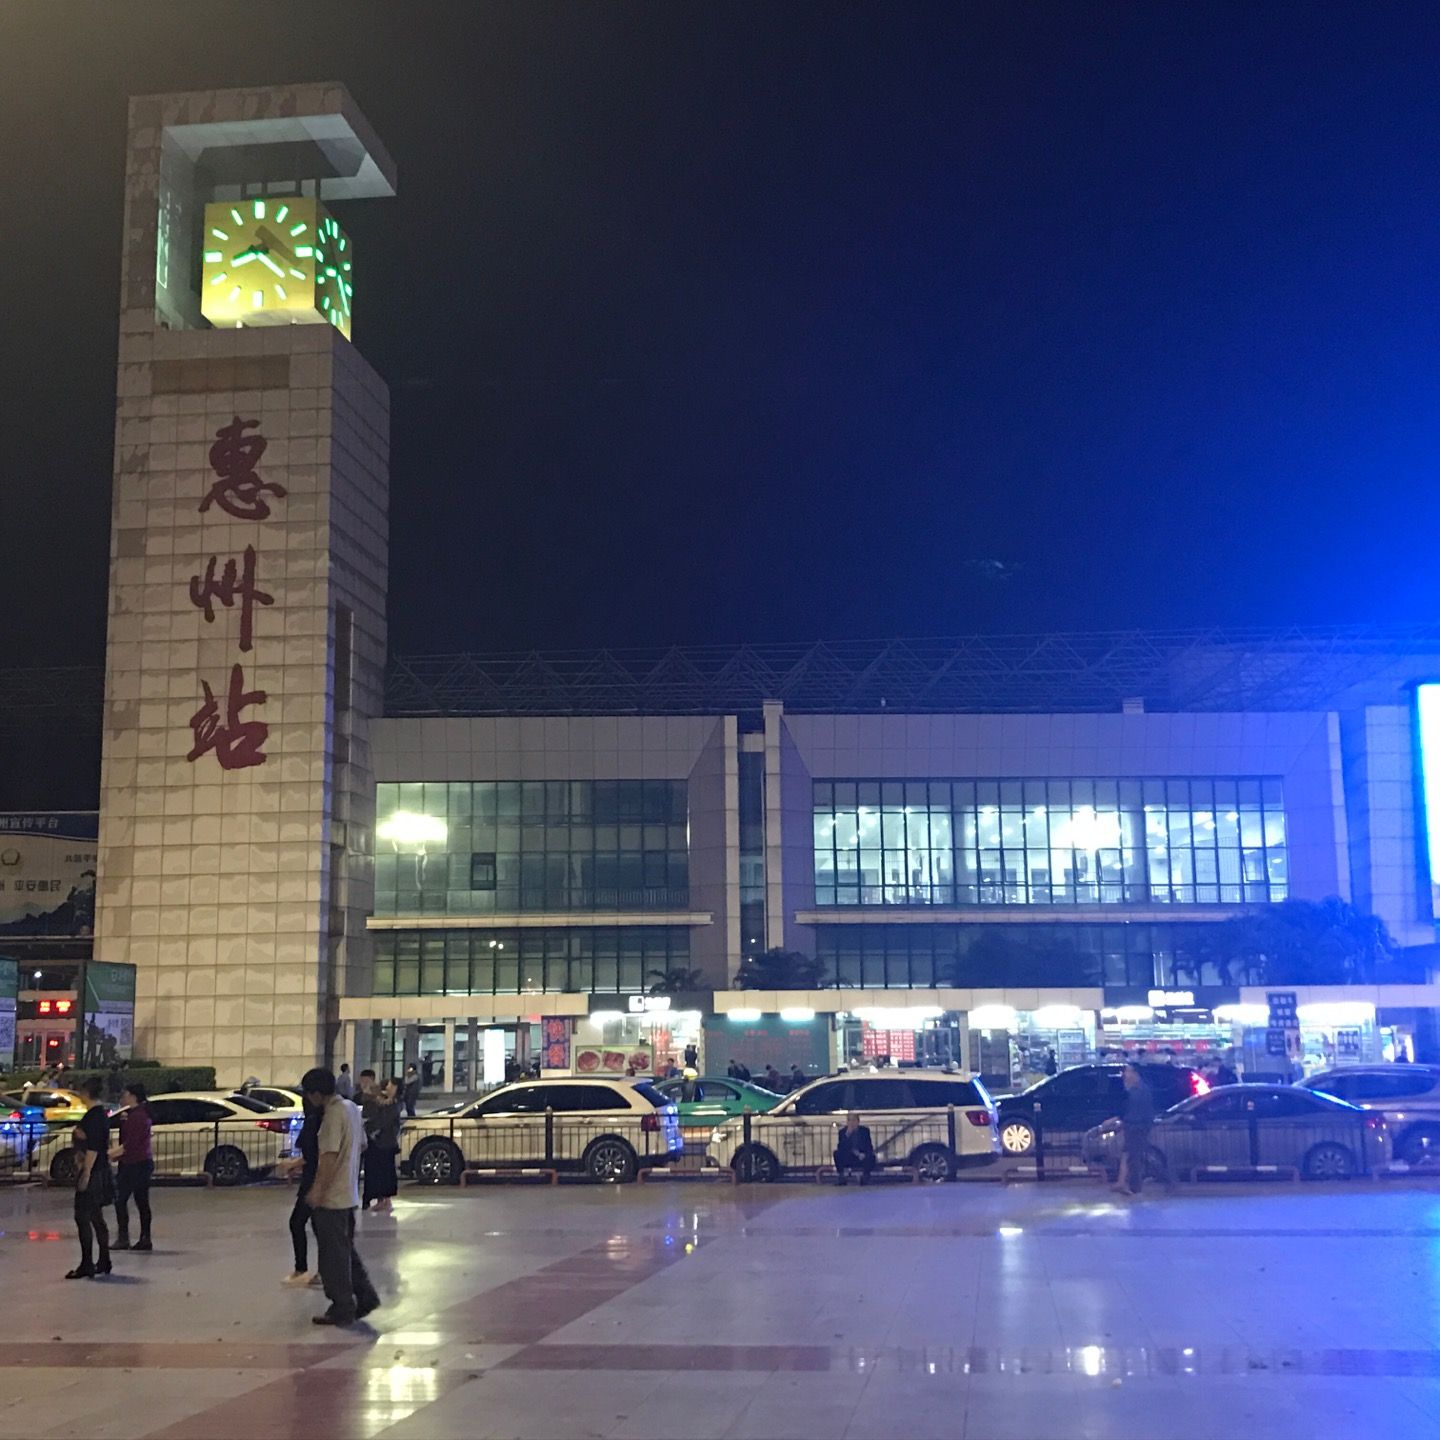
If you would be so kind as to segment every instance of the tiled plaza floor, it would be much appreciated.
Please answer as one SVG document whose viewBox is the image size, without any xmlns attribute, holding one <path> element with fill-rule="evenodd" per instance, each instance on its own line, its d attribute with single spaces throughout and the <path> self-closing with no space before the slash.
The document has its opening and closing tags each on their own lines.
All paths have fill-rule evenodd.
<svg viewBox="0 0 1440 1440">
<path fill-rule="evenodd" d="M 76 1254 L 67 1194 L 34 1190 L 0 1191 L 0 1283 L 6 1321 L 0 1352 L 0 1440 L 386 1437 L 390 1440 L 775 1437 L 1013 1440 L 1329 1440 L 1440 1437 L 1440 1189 L 1406 1185 L 1207 1187 L 1125 1204 L 1093 1184 L 739 1188 L 671 1184 L 610 1189 L 585 1187 L 404 1191 L 394 1219 L 363 1218 L 361 1247 L 387 1303 L 368 1326 L 342 1333 L 311 1326 L 322 1297 L 278 1286 L 288 1266 L 288 1190 L 158 1191 L 155 1253 L 118 1255 L 112 1279 L 63 1282 Z"/>
</svg>

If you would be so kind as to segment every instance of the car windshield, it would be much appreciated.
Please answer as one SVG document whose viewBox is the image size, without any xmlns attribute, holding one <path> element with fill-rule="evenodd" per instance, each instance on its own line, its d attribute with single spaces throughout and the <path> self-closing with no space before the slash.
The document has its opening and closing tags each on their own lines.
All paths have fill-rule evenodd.
<svg viewBox="0 0 1440 1440">
<path fill-rule="evenodd" d="M 275 1107 L 258 1100 L 252 1096 L 236 1093 L 228 1097 L 229 1102 L 252 1113 L 263 1114 L 271 1112 Z"/>
<path fill-rule="evenodd" d="M 645 1099 L 658 1109 L 673 1103 L 672 1099 L 663 1093 L 654 1083 L 647 1081 L 641 1081 L 634 1084 L 634 1090 Z"/>
</svg>

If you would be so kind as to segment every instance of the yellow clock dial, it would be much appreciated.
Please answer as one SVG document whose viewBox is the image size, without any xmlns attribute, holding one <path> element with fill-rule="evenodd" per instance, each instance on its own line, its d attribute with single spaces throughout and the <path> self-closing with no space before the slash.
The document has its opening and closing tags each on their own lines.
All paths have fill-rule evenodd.
<svg viewBox="0 0 1440 1440">
<path fill-rule="evenodd" d="M 315 198 L 303 196 L 269 196 L 211 203 L 205 207 L 200 310 L 213 326 L 331 323 L 349 337 L 353 295 L 351 246 L 346 234 Z"/>
</svg>

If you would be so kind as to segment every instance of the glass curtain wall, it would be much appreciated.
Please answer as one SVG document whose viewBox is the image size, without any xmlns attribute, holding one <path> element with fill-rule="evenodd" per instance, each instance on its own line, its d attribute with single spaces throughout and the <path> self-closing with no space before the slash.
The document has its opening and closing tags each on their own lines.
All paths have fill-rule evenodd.
<svg viewBox="0 0 1440 1440">
<path fill-rule="evenodd" d="M 373 995 L 448 995 L 554 992 L 641 993 L 665 971 L 690 965 L 689 931 L 684 926 L 629 927 L 541 927 L 521 929 L 469 929 L 371 932 L 374 950 Z"/>
<path fill-rule="evenodd" d="M 1285 820 L 1278 778 L 1126 780 L 825 781 L 814 784 L 816 903 L 822 906 L 920 905 L 1239 904 L 1282 900 L 1288 892 Z"/>
<path fill-rule="evenodd" d="M 1052 924 L 998 925 L 978 924 L 861 925 L 822 926 L 817 929 L 817 955 L 836 984 L 845 987 L 907 988 L 924 987 L 1084 986 L 1137 987 L 1231 983 L 1237 977 L 1220 975 L 1207 956 L 1205 941 L 1209 928 L 1202 924 Z"/>
<path fill-rule="evenodd" d="M 444 914 L 484 915 L 536 911 L 672 909 L 689 905 L 687 790 L 685 781 L 514 782 L 382 784 L 377 785 L 376 870 L 377 915 Z"/>
</svg>

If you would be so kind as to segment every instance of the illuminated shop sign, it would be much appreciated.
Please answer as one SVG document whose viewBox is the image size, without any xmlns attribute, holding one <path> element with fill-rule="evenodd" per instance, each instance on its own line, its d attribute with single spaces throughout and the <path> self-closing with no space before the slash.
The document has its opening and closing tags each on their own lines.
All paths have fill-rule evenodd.
<svg viewBox="0 0 1440 1440">
<path fill-rule="evenodd" d="M 1153 1008 L 1181 1007 L 1185 1008 L 1194 1007 L 1196 1003 L 1194 993 L 1190 991 L 1172 991 L 1151 989 L 1148 993 L 1148 1004 Z"/>
</svg>

